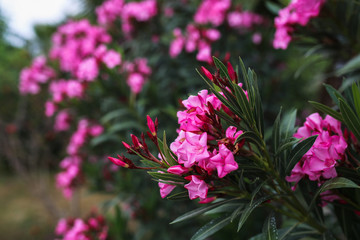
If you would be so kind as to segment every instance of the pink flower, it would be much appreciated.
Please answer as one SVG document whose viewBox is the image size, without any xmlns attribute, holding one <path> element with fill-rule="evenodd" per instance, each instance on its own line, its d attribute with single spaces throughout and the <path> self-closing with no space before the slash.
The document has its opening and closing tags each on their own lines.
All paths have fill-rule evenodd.
<svg viewBox="0 0 360 240">
<path fill-rule="evenodd" d="M 20 74 L 20 80 L 19 87 L 20 93 L 24 95 L 27 94 L 38 94 L 40 91 L 40 84 L 44 84 L 44 83 L 48 82 L 49 79 L 55 77 L 55 71 L 51 68 L 47 66 L 46 65 L 46 58 L 42 56 L 39 56 L 34 59 L 30 67 L 26 68 L 23 69 Z"/>
<path fill-rule="evenodd" d="M 65 131 L 69 129 L 70 128 L 71 118 L 70 114 L 65 110 L 63 110 L 59 112 L 56 117 L 55 120 L 54 130 L 57 131 Z"/>
<path fill-rule="evenodd" d="M 68 224 L 66 219 L 63 218 L 59 220 L 56 227 L 55 232 L 57 235 L 61 235 L 67 232 L 68 228 Z"/>
<path fill-rule="evenodd" d="M 313 145 L 298 163 L 297 163 L 292 171 L 290 176 L 286 177 L 286 180 L 290 182 L 298 182 L 302 177 L 308 176 L 311 181 L 321 181 L 321 179 L 328 179 L 336 177 L 337 175 L 335 167 L 337 166 L 337 161 L 343 159 L 347 145 L 341 130 L 340 122 L 328 115 L 324 120 L 317 112 L 307 117 L 303 127 L 300 127 L 294 135 L 297 138 L 306 138 L 314 135 L 318 135 Z"/>
<path fill-rule="evenodd" d="M 216 155 L 210 158 L 210 162 L 214 165 L 215 165 L 218 173 L 218 177 L 221 178 L 225 177 L 227 174 L 233 171 L 238 169 L 238 165 L 236 161 L 235 162 L 234 157 L 232 153 L 229 149 L 227 149 L 225 145 L 221 144 L 220 143 L 219 149 L 219 153 Z"/>
<path fill-rule="evenodd" d="M 188 189 L 189 194 L 189 198 L 192 200 L 199 198 L 202 200 L 206 199 L 208 191 L 208 185 L 204 182 L 206 181 L 201 180 L 196 176 L 195 175 L 191 175 L 191 182 L 185 185 L 184 187 L 187 189 Z"/>
<path fill-rule="evenodd" d="M 108 68 L 112 69 L 113 68 L 121 64 L 121 55 L 117 52 L 113 50 L 108 50 L 102 58 L 102 60 Z"/>
<path fill-rule="evenodd" d="M 159 182 L 158 185 L 160 189 L 160 194 L 162 198 L 164 198 L 172 192 L 172 190 L 177 186 L 173 185 L 167 184 Z"/>
<path fill-rule="evenodd" d="M 95 126 L 91 126 L 88 130 L 90 135 L 94 137 L 98 136 L 102 134 L 104 130 L 103 126 L 99 125 L 93 125 Z"/>
<path fill-rule="evenodd" d="M 51 117 L 55 112 L 57 110 L 57 106 L 53 103 L 55 102 L 47 101 L 45 104 L 45 114 L 47 117 Z"/>
<path fill-rule="evenodd" d="M 322 7 L 326 0 L 293 0 L 288 6 L 283 9 L 279 10 L 279 16 L 275 18 L 275 25 L 276 29 L 275 36 L 273 43 L 274 48 L 279 48 L 286 49 L 288 45 L 291 40 L 291 35 L 293 31 L 293 25 L 300 24 L 298 25 L 305 26 L 309 22 L 311 18 L 318 16 Z"/>
<path fill-rule="evenodd" d="M 189 168 L 199 161 L 209 158 L 210 156 L 209 152 L 207 150 L 207 133 L 205 132 L 200 135 L 189 132 L 185 132 L 185 139 L 177 149 L 176 153 L 178 157 L 178 162 L 182 164 L 187 168 Z"/>
<path fill-rule="evenodd" d="M 79 64 L 79 67 L 77 71 L 77 77 L 80 79 L 87 81 L 92 81 L 98 76 L 99 72 L 99 68 L 95 58 L 87 58 Z"/>
<path fill-rule="evenodd" d="M 132 92 L 136 93 L 136 94 L 140 93 L 145 82 L 145 79 L 142 74 L 138 73 L 133 73 L 129 75 L 127 79 L 127 83 L 129 86 Z"/>
<path fill-rule="evenodd" d="M 196 13 L 195 12 L 194 20 L 196 23 L 203 24 L 211 23 L 215 26 L 218 26 L 222 24 L 225 18 L 226 11 L 230 8 L 231 4 L 231 0 L 203 0 Z"/>
<path fill-rule="evenodd" d="M 180 166 L 182 165 L 175 165 L 170 167 L 166 170 L 170 173 L 181 176 L 182 175 L 190 171 L 188 170 L 190 169 Z"/>
<path fill-rule="evenodd" d="M 230 143 L 234 144 L 236 139 L 244 132 L 242 131 L 237 131 L 237 128 L 233 126 L 229 126 L 231 127 L 228 127 L 225 134 L 226 136 L 230 141 Z"/>
</svg>

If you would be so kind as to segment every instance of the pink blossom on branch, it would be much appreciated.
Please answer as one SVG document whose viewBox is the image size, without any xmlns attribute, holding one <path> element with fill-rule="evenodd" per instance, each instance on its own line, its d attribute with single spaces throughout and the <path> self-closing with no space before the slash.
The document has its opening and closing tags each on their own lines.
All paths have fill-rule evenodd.
<svg viewBox="0 0 360 240">
<path fill-rule="evenodd" d="M 345 156 L 345 151 L 347 147 L 347 144 L 343 136 L 340 122 L 330 116 L 326 116 L 324 120 L 317 112 L 307 117 L 304 126 L 300 127 L 294 135 L 297 138 L 306 138 L 311 136 L 318 135 L 313 145 L 310 149 L 296 165 L 292 171 L 290 176 L 286 177 L 286 180 L 290 182 L 298 182 L 302 178 L 306 176 L 313 181 L 320 181 L 323 179 L 328 179 L 336 177 L 337 175 L 335 167 L 338 165 L 338 161 L 341 161 Z"/>
<path fill-rule="evenodd" d="M 191 175 L 191 182 L 185 185 L 184 187 L 187 189 L 188 189 L 189 197 L 192 201 L 193 200 L 197 198 L 200 198 L 200 200 L 203 200 L 207 198 L 208 189 L 208 185 L 206 184 L 204 180 L 200 180 L 197 176 L 193 175 Z"/>
<path fill-rule="evenodd" d="M 298 25 L 305 26 L 309 22 L 311 18 L 317 17 L 319 15 L 320 11 L 326 0 L 292 0 L 290 4 L 285 8 L 280 10 L 278 17 L 275 18 L 275 25 L 276 29 L 275 36 L 273 43 L 274 48 L 286 49 L 291 40 L 291 37 L 294 30 L 294 26 L 298 24 Z"/>
</svg>

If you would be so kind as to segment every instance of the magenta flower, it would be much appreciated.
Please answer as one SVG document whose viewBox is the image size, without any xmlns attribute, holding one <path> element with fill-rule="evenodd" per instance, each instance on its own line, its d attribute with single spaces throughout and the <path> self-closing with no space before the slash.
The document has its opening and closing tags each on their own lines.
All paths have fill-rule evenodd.
<svg viewBox="0 0 360 240">
<path fill-rule="evenodd" d="M 286 177 L 286 180 L 290 182 L 297 182 L 302 178 L 306 176 L 313 181 L 320 181 L 323 179 L 329 179 L 337 176 L 336 170 L 337 162 L 343 159 L 344 157 L 347 144 L 343 136 L 341 129 L 341 123 L 330 116 L 326 116 L 323 120 L 317 112 L 307 117 L 303 127 L 300 127 L 294 135 L 297 138 L 306 138 L 315 135 L 319 135 L 310 149 L 296 165 L 292 171 L 290 176 Z"/>
<path fill-rule="evenodd" d="M 99 72 L 99 68 L 96 59 L 91 57 L 86 59 L 80 63 L 78 68 L 76 76 L 80 79 L 86 81 L 94 81 L 97 76 L 98 76 Z"/>
<path fill-rule="evenodd" d="M 180 165 L 175 165 L 170 167 L 166 170 L 170 173 L 181 176 L 182 175 L 189 172 L 189 169 L 184 167 Z"/>
<path fill-rule="evenodd" d="M 69 129 L 70 128 L 70 124 L 72 119 L 68 111 L 66 110 L 61 110 L 57 115 L 55 119 L 54 130 L 57 131 L 65 131 Z"/>
<path fill-rule="evenodd" d="M 160 189 L 160 194 L 162 198 L 164 198 L 169 195 L 176 186 L 174 185 L 167 184 L 159 182 L 158 185 Z"/>
<path fill-rule="evenodd" d="M 188 189 L 189 194 L 189 198 L 192 200 L 199 198 L 202 200 L 207 198 L 208 188 L 207 183 L 206 185 L 205 181 L 201 180 L 196 176 L 195 175 L 191 175 L 191 182 L 185 185 L 184 187 L 187 189 Z"/>
<path fill-rule="evenodd" d="M 203 0 L 196 13 L 195 12 L 194 21 L 197 23 L 201 24 L 205 24 L 210 23 L 215 26 L 218 26 L 222 24 L 225 18 L 226 12 L 230 7 L 231 5 L 231 0 Z"/>
<path fill-rule="evenodd" d="M 236 161 L 235 162 L 234 157 L 232 153 L 229 149 L 227 149 L 225 145 L 221 144 L 220 145 L 218 154 L 210 158 L 210 162 L 214 165 L 215 165 L 218 173 L 218 177 L 221 178 L 225 177 L 227 174 L 233 171 L 238 169 L 238 165 Z"/>
</svg>

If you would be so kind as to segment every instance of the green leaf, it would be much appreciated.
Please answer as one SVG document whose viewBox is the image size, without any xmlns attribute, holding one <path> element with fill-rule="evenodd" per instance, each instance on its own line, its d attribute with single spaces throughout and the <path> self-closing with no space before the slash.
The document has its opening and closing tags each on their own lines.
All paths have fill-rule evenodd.
<svg viewBox="0 0 360 240">
<path fill-rule="evenodd" d="M 92 146 L 96 146 L 109 141 L 117 142 L 120 140 L 117 137 L 111 134 L 103 134 L 101 135 L 96 137 L 92 139 L 90 143 L 91 145 Z"/>
<path fill-rule="evenodd" d="M 323 104 L 312 101 L 309 101 L 310 104 L 314 107 L 320 111 L 324 112 L 325 113 L 342 122 L 343 122 L 343 120 L 342 115 L 338 112 L 337 112 L 329 107 Z"/>
<path fill-rule="evenodd" d="M 188 191 L 181 191 L 183 192 L 175 193 L 167 197 L 168 200 L 184 200 L 189 199 Z"/>
<path fill-rule="evenodd" d="M 336 71 L 338 76 L 360 69 L 360 55 L 358 55 L 356 56 L 346 63 L 343 67 Z"/>
<path fill-rule="evenodd" d="M 162 172 L 153 172 L 149 171 L 148 174 L 157 179 L 160 179 L 166 181 L 183 182 L 185 182 L 184 178 L 174 174 Z"/>
<path fill-rule="evenodd" d="M 353 83 L 352 86 L 352 93 L 354 101 L 355 108 L 358 118 L 360 115 L 360 91 L 358 85 L 355 83 Z"/>
<path fill-rule="evenodd" d="M 190 219 L 203 214 L 217 207 L 229 202 L 237 199 L 238 198 L 234 198 L 232 199 L 226 200 L 214 203 L 204 207 L 198 208 L 189 212 L 186 213 L 178 217 L 169 224 L 172 224 L 177 223 L 182 221 Z"/>
<path fill-rule="evenodd" d="M 278 15 L 279 10 L 282 8 L 282 7 L 277 4 L 274 3 L 270 1 L 266 1 L 265 4 L 265 5 L 270 12 L 276 15 Z"/>
<path fill-rule="evenodd" d="M 101 118 L 100 122 L 103 124 L 104 124 L 115 118 L 118 118 L 124 115 L 129 114 L 129 113 L 128 109 L 122 108 L 124 109 L 118 109 L 110 112 L 106 114 Z"/>
<path fill-rule="evenodd" d="M 295 109 L 290 112 L 286 113 L 282 119 L 280 129 L 282 130 L 283 136 L 283 137 L 281 138 L 286 139 L 292 136 L 294 132 L 295 123 L 297 111 L 296 109 Z"/>
<path fill-rule="evenodd" d="M 144 127 L 136 122 L 132 121 L 127 121 L 129 122 L 124 122 L 115 124 L 110 127 L 108 131 L 109 133 L 113 133 L 124 130 L 128 130 L 133 128 L 134 129 L 141 130 L 145 130 Z"/>
<path fill-rule="evenodd" d="M 218 231 L 230 223 L 230 217 L 227 215 L 223 215 L 225 216 L 222 216 L 212 220 L 208 223 L 202 227 L 192 236 L 191 240 L 202 240 Z"/>
<path fill-rule="evenodd" d="M 257 145 L 257 146 L 260 150 L 262 146 L 262 141 L 257 134 L 251 131 L 247 131 L 238 136 L 235 142 L 235 144 L 239 142 L 244 139 Z"/>
<path fill-rule="evenodd" d="M 315 135 L 303 140 L 304 141 L 302 141 L 295 145 L 294 149 L 290 152 L 289 159 L 285 172 L 287 175 L 293 169 L 297 162 L 301 161 L 300 160 L 304 155 L 312 146 L 316 139 L 318 135 Z"/>
<path fill-rule="evenodd" d="M 276 221 L 275 217 L 273 213 L 271 213 L 268 217 L 264 224 L 263 229 L 263 233 L 266 237 L 266 240 L 277 240 L 279 239 L 278 235 L 278 231 L 276 225 Z"/>
<path fill-rule="evenodd" d="M 237 103 L 240 108 L 242 113 L 246 116 L 246 120 L 248 121 L 248 125 L 250 126 L 254 126 L 255 122 L 254 121 L 254 117 L 251 110 L 249 101 L 246 96 L 243 89 L 235 84 L 233 84 L 233 86 L 236 98 Z"/>
<path fill-rule="evenodd" d="M 213 56 L 213 60 L 216 67 L 217 68 L 220 70 L 220 75 L 224 78 L 226 78 L 230 80 L 231 79 L 228 72 L 227 68 L 218 58 L 214 57 Z"/>
<path fill-rule="evenodd" d="M 334 102 L 335 103 L 338 105 L 339 105 L 339 99 L 341 99 L 345 101 L 345 100 L 341 94 L 336 89 L 330 85 L 326 84 L 324 84 L 325 87 L 328 93 Z"/>
<path fill-rule="evenodd" d="M 309 206 L 309 211 L 311 210 L 315 203 L 316 199 L 320 194 L 321 193 L 328 190 L 340 188 L 355 188 L 359 189 L 360 187 L 359 185 L 348 179 L 343 177 L 336 177 L 338 178 L 334 178 L 327 181 L 320 187 L 314 196 Z"/>
<path fill-rule="evenodd" d="M 275 156 L 279 155 L 280 154 L 284 151 L 285 151 L 293 146 L 300 141 L 298 140 L 300 139 L 292 138 L 288 138 L 287 140 L 280 144 L 280 145 L 277 152 L 276 151 Z"/>
<path fill-rule="evenodd" d="M 274 123 L 272 133 L 272 138 L 273 152 L 276 153 L 280 144 L 280 123 L 281 111 L 281 107 L 280 110 Z"/>
<path fill-rule="evenodd" d="M 269 196 L 265 196 L 246 206 L 241 216 L 238 224 L 238 228 L 237 231 L 241 231 L 240 230 L 246 221 L 247 219 L 253 211 L 256 208 L 261 204 L 266 201 L 272 198 L 274 196 L 272 195 L 267 195 Z"/>
<path fill-rule="evenodd" d="M 339 101 L 340 104 L 339 105 L 341 113 L 343 117 L 344 122 L 347 126 L 353 133 L 358 140 L 360 139 L 360 121 L 348 104 L 341 99 Z"/>
<path fill-rule="evenodd" d="M 163 136 L 163 140 L 162 144 L 163 148 L 163 152 L 165 156 L 166 159 L 164 160 L 171 166 L 173 166 L 178 164 L 171 154 L 171 153 L 166 141 L 166 134 L 164 130 Z"/>
</svg>

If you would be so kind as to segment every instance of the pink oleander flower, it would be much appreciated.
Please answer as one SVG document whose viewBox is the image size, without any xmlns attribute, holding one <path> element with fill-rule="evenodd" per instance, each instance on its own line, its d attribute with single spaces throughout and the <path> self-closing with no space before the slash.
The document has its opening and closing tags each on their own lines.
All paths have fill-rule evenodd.
<svg viewBox="0 0 360 240">
<path fill-rule="evenodd" d="M 302 178 L 306 176 L 311 180 L 320 182 L 323 179 L 328 179 L 336 177 L 337 175 L 335 167 L 337 166 L 339 160 L 342 160 L 345 156 L 345 151 L 347 147 L 347 144 L 343 136 L 340 122 L 330 116 L 326 116 L 324 120 L 317 112 L 307 117 L 303 127 L 300 127 L 294 135 L 297 138 L 306 138 L 314 135 L 318 135 L 313 145 L 310 149 L 296 165 L 292 171 L 290 176 L 286 177 L 286 180 L 290 182 L 297 182 Z"/>
<path fill-rule="evenodd" d="M 236 139 L 244 132 L 242 131 L 237 131 L 237 128 L 233 126 L 229 126 L 231 127 L 228 127 L 225 134 L 226 136 L 229 140 L 231 144 L 234 144 Z"/>
<path fill-rule="evenodd" d="M 56 186 L 61 189 L 65 198 L 71 198 L 74 190 L 81 180 L 81 163 L 82 161 L 80 157 L 76 156 L 69 156 L 60 162 L 60 166 L 63 170 L 63 172 L 58 173 L 56 176 Z"/>
<path fill-rule="evenodd" d="M 265 20 L 262 16 L 252 12 L 246 11 L 234 11 L 227 14 L 227 20 L 228 22 L 230 27 L 237 29 L 249 29 L 255 27 L 253 26 L 264 24 Z"/>
<path fill-rule="evenodd" d="M 293 26 L 297 24 L 304 26 L 310 21 L 310 19 L 318 16 L 322 7 L 326 0 L 293 0 L 288 6 L 283 9 L 279 10 L 279 16 L 275 18 L 275 25 L 276 29 L 275 36 L 273 43 L 274 48 L 279 48 L 286 49 L 288 45 L 291 40 L 291 36 L 294 29 Z"/>
<path fill-rule="evenodd" d="M 238 169 L 238 165 L 236 161 L 234 160 L 234 156 L 230 150 L 226 148 L 226 146 L 222 144 L 220 144 L 218 154 L 210 158 L 210 162 L 216 167 L 218 173 L 218 177 L 221 178 L 225 177 L 229 173 Z"/>
<path fill-rule="evenodd" d="M 197 96 L 191 96 L 187 99 L 182 101 L 183 105 L 187 109 L 183 111 L 178 111 L 177 115 L 178 119 L 178 123 L 180 124 L 180 130 L 197 132 L 206 123 L 198 118 L 199 115 L 204 116 L 209 111 L 208 106 L 209 102 L 213 106 L 215 110 L 220 110 L 221 106 L 221 101 L 217 99 L 214 94 L 208 94 L 208 90 L 201 90 Z"/>
<path fill-rule="evenodd" d="M 225 18 L 227 10 L 230 8 L 231 4 L 231 0 L 203 0 L 197 11 L 194 16 L 194 19 L 195 23 L 201 24 L 205 24 L 210 23 L 215 26 L 218 26 L 222 24 Z"/>
<path fill-rule="evenodd" d="M 99 125 L 95 125 L 91 126 L 89 129 L 88 127 L 88 132 L 90 135 L 94 137 L 98 136 L 102 134 L 104 130 L 103 126 Z"/>
<path fill-rule="evenodd" d="M 189 168 L 198 162 L 209 158 L 210 154 L 207 150 L 207 133 L 205 132 L 200 135 L 189 132 L 184 132 L 184 139 L 180 144 L 177 149 L 172 149 L 174 152 L 178 157 L 178 162 L 182 164 L 187 168 Z M 174 148 L 174 145 L 171 146 Z"/>
<path fill-rule="evenodd" d="M 40 91 L 40 84 L 44 84 L 44 83 L 48 82 L 48 80 L 54 77 L 55 77 L 55 71 L 51 68 L 47 66 L 46 65 L 46 58 L 43 56 L 39 56 L 34 59 L 30 67 L 26 68 L 23 69 L 20 74 L 20 80 L 19 87 L 20 93 L 24 95 L 27 94 L 38 94 Z"/>
<path fill-rule="evenodd" d="M 120 18 L 122 13 L 124 4 L 124 0 L 107 0 L 101 5 L 96 8 L 97 21 L 101 24 L 104 25 L 109 25 L 113 23 L 117 18 Z"/>
<path fill-rule="evenodd" d="M 191 182 L 185 185 L 184 187 L 187 189 L 188 189 L 189 194 L 189 198 L 192 200 L 197 199 L 195 198 L 200 198 L 200 200 L 203 200 L 207 198 L 208 189 L 208 185 L 204 182 L 206 181 L 201 180 L 196 176 L 195 175 L 191 175 Z"/>
<path fill-rule="evenodd" d="M 91 25 L 87 19 L 77 21 L 72 21 L 60 26 L 52 38 L 52 47 L 50 51 L 50 57 L 55 60 L 58 60 L 62 71 L 69 72 L 76 77 L 80 73 L 81 79 L 89 81 L 93 80 L 99 63 L 95 61 L 94 63 L 93 55 L 98 47 L 111 41 L 110 35 L 101 27 Z M 79 65 L 82 65 L 81 69 L 79 71 Z"/>
<path fill-rule="evenodd" d="M 143 75 L 139 73 L 132 73 L 128 76 L 127 81 L 127 83 L 129 86 L 132 92 L 136 94 L 140 93 L 144 84 L 145 84 L 145 79 Z"/>
<path fill-rule="evenodd" d="M 96 59 L 91 57 L 84 60 L 79 64 L 76 76 L 80 79 L 86 81 L 94 81 L 94 79 L 98 76 L 99 72 L 99 68 Z"/>
<path fill-rule="evenodd" d="M 61 80 L 53 81 L 49 86 L 49 91 L 52 96 L 52 98 L 55 103 L 59 103 L 63 101 L 67 98 L 71 99 L 72 98 L 82 98 L 84 94 L 84 85 L 79 82 L 80 81 L 74 80 L 69 80 L 59 79 Z"/>
<path fill-rule="evenodd" d="M 54 115 L 54 114 L 57 109 L 57 107 L 54 102 L 48 101 L 45 104 L 45 115 L 48 117 L 50 117 Z"/>
<path fill-rule="evenodd" d="M 55 119 L 54 130 L 57 131 L 65 131 L 69 129 L 70 128 L 70 124 L 72 119 L 71 116 L 67 110 L 61 110 L 57 115 Z"/>
<path fill-rule="evenodd" d="M 113 50 L 108 50 L 104 55 L 101 60 L 107 67 L 111 69 L 121 64 L 121 55 L 117 52 Z"/>
<path fill-rule="evenodd" d="M 160 189 L 160 192 L 161 198 L 164 198 L 170 194 L 176 186 L 174 185 L 167 184 L 159 182 L 158 185 Z"/>
<path fill-rule="evenodd" d="M 181 53 L 184 46 L 186 40 L 184 36 L 183 37 L 181 31 L 179 28 L 175 28 L 173 31 L 173 35 L 175 36 L 175 39 L 171 42 L 169 52 L 170 56 L 173 58 L 177 56 Z"/>
<path fill-rule="evenodd" d="M 68 219 L 60 219 L 58 223 L 55 231 L 56 235 L 61 236 L 63 240 L 107 240 L 108 227 L 106 225 L 105 219 L 101 216 L 96 216 L 93 212 L 90 217 L 86 220 L 84 220 L 79 218 L 75 219 L 70 218 Z"/>
<path fill-rule="evenodd" d="M 189 168 L 184 167 L 180 165 L 175 165 L 170 167 L 166 170 L 170 173 L 181 176 L 182 175 L 189 172 Z"/>
</svg>

